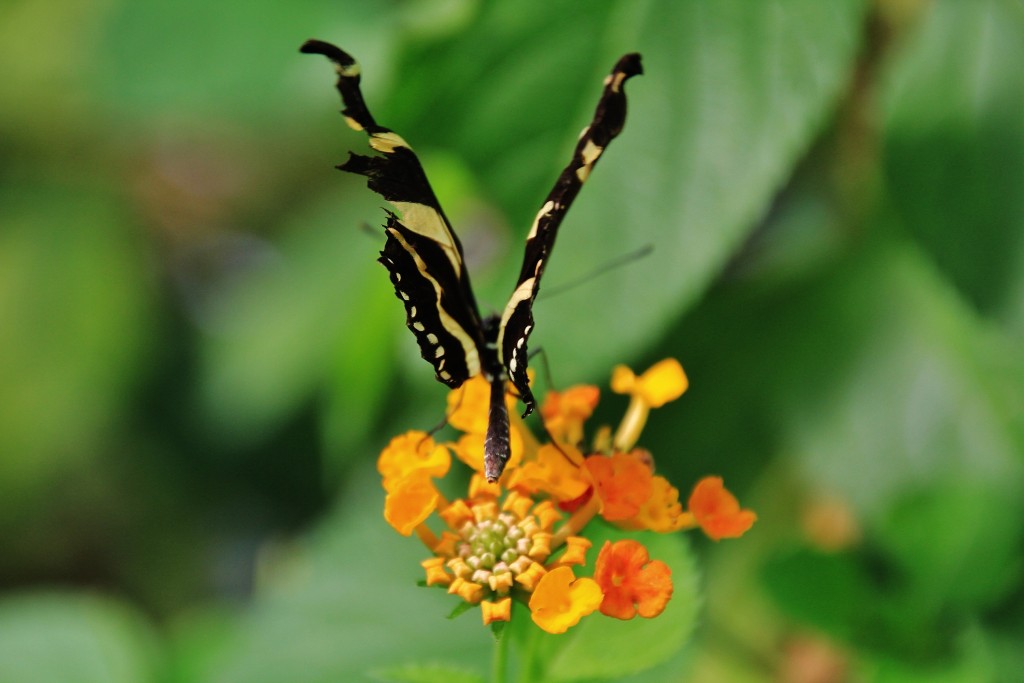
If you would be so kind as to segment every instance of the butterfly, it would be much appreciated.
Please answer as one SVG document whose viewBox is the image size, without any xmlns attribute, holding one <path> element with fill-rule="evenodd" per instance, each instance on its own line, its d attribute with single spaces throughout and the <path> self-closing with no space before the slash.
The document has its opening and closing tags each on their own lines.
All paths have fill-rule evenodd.
<svg viewBox="0 0 1024 683">
<path fill-rule="evenodd" d="M 562 220 L 605 148 L 623 129 L 626 113 L 625 80 L 642 73 L 641 56 L 633 52 L 620 58 L 606 79 L 592 121 L 582 132 L 572 156 L 534 219 L 526 240 L 524 258 L 516 287 L 500 315 L 481 316 L 471 287 L 461 244 L 443 211 L 411 146 L 395 132 L 378 124 L 367 107 L 360 89 L 361 70 L 355 59 L 335 45 L 311 39 L 300 48 L 303 53 L 322 55 L 333 61 L 338 78 L 336 85 L 344 104 L 343 117 L 352 129 L 365 131 L 376 157 L 350 153 L 348 160 L 336 168 L 367 177 L 369 188 L 395 207 L 395 212 L 387 211 L 386 242 L 378 260 L 388 269 L 397 297 L 404 302 L 407 326 L 416 337 L 423 358 L 433 365 L 437 379 L 454 390 L 471 377 L 482 374 L 491 387 L 484 450 L 485 477 L 492 483 L 498 480 L 510 455 L 509 418 L 505 401 L 506 382 L 511 381 L 525 407 L 524 418 L 537 406 L 529 385 L 527 342 L 534 327 L 532 307 Z"/>
</svg>

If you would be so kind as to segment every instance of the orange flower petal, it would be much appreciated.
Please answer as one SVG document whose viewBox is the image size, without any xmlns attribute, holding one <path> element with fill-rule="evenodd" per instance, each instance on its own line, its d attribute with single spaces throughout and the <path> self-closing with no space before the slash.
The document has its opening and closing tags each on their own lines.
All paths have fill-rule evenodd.
<svg viewBox="0 0 1024 683">
<path fill-rule="evenodd" d="M 490 385 L 481 374 L 470 378 L 459 387 L 449 392 L 447 399 L 448 411 L 448 422 L 457 429 L 466 433 L 477 434 L 484 434 L 487 428 L 489 415 Z M 516 398 L 511 394 L 506 396 L 506 403 L 511 413 L 515 410 Z"/>
<path fill-rule="evenodd" d="M 459 387 L 449 392 L 447 399 L 448 409 L 448 423 L 462 432 L 483 434 L 487 429 L 490 388 L 485 378 L 481 374 L 470 378 Z"/>
<path fill-rule="evenodd" d="M 630 619 L 637 615 L 647 618 L 655 617 L 663 611 L 673 593 L 670 568 L 659 560 L 650 560 L 647 549 L 637 541 L 628 539 L 613 543 L 606 541 L 600 553 L 595 566 L 594 578 L 604 592 L 604 598 L 600 607 L 601 612 L 607 616 L 625 620 Z"/>
<path fill-rule="evenodd" d="M 558 442 L 576 445 L 583 441 L 583 424 L 592 414 L 599 400 L 600 392 L 596 386 L 588 385 L 579 385 L 568 389 L 563 392 L 549 391 L 540 410 L 548 431 Z"/>
<path fill-rule="evenodd" d="M 484 472 L 484 452 L 485 432 L 468 433 L 459 438 L 453 447 L 456 457 L 477 472 Z M 510 429 L 510 457 L 506 467 L 506 471 L 512 471 L 519 466 L 523 451 L 523 437 L 516 429 Z"/>
<path fill-rule="evenodd" d="M 668 533 L 680 530 L 685 527 L 682 506 L 679 500 L 679 491 L 668 482 L 664 477 L 657 475 L 652 478 L 651 494 L 636 516 L 619 525 L 625 528 L 636 529 L 645 529 L 661 533 Z"/>
<path fill-rule="evenodd" d="M 639 460 L 623 453 L 616 453 L 609 457 L 598 455 L 588 457 L 585 461 L 585 466 L 593 479 L 596 493 L 601 501 L 601 515 L 608 521 L 626 520 L 637 515 L 650 496 L 653 476 L 649 468 Z"/>
<path fill-rule="evenodd" d="M 450 454 L 445 446 L 436 444 L 431 436 L 425 432 L 413 430 L 393 438 L 381 453 L 377 463 L 378 470 L 384 479 L 384 487 L 386 491 L 397 482 L 415 472 L 432 477 L 443 477 L 450 469 Z"/>
<path fill-rule="evenodd" d="M 421 565 L 424 569 L 426 573 L 426 583 L 428 586 L 437 585 L 449 585 L 452 580 L 452 576 L 445 569 L 445 558 L 441 557 L 433 557 L 421 562 Z"/>
<path fill-rule="evenodd" d="M 533 621 L 544 631 L 554 634 L 563 633 L 578 622 L 582 617 L 595 611 L 600 605 L 603 597 L 601 589 L 594 580 L 587 578 L 576 578 L 571 568 L 567 566 L 561 566 L 550 571 L 541 578 L 530 597 L 529 604 Z"/>
<path fill-rule="evenodd" d="M 577 536 L 568 536 L 565 542 L 565 551 L 558 559 L 558 563 L 564 565 L 584 565 L 586 561 L 586 551 L 592 547 L 591 541 L 585 537 Z"/>
<path fill-rule="evenodd" d="M 428 476 L 413 474 L 395 483 L 386 496 L 384 514 L 386 521 L 402 535 L 409 536 L 436 508 L 440 495 Z"/>
<path fill-rule="evenodd" d="M 756 513 L 747 509 L 741 509 L 738 500 L 725 488 L 721 477 L 709 476 L 700 480 L 692 492 L 688 502 L 689 511 L 707 535 L 714 540 L 739 537 L 749 530 L 757 518 Z"/>
<path fill-rule="evenodd" d="M 523 463 L 511 473 L 507 483 L 508 487 L 530 493 L 544 492 L 549 494 L 558 501 L 571 500 L 582 496 L 590 486 L 588 474 L 582 469 L 583 456 L 576 448 L 566 445 L 557 447 L 552 444 L 545 444 L 538 449 L 533 459 Z"/>
<path fill-rule="evenodd" d="M 510 621 L 511 615 L 511 597 L 506 597 L 494 602 L 484 600 L 480 601 L 483 620 L 485 626 L 497 621 Z"/>
<path fill-rule="evenodd" d="M 531 561 L 525 570 L 519 572 L 514 580 L 518 583 L 527 591 L 534 591 L 542 578 L 546 575 L 547 571 L 542 565 Z"/>
</svg>

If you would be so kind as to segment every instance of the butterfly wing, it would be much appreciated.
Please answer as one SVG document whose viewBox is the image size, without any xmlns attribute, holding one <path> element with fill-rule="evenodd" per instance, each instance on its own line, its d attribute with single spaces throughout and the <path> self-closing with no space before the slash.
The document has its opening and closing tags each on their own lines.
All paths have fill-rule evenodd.
<svg viewBox="0 0 1024 683">
<path fill-rule="evenodd" d="M 497 342 L 502 361 L 525 406 L 524 418 L 535 408 L 535 400 L 530 389 L 527 374 L 527 342 L 534 325 L 532 306 L 539 290 L 539 285 L 560 224 L 574 199 L 607 146 L 622 131 L 626 114 L 626 98 L 623 85 L 628 78 L 642 73 L 640 54 L 632 53 L 621 57 L 604 83 L 604 88 L 591 122 L 582 132 L 570 162 L 562 172 L 535 219 L 527 238 L 524 259 L 517 285 L 502 314 L 498 330 Z"/>
<path fill-rule="evenodd" d="M 481 371 L 480 349 L 484 348 L 483 328 L 463 260 L 462 247 L 439 203 L 413 150 L 399 135 L 375 122 L 366 105 L 359 86 L 360 70 L 356 60 L 335 45 L 311 39 L 302 46 L 301 52 L 325 55 L 334 63 L 338 76 L 337 87 L 345 106 L 342 113 L 350 128 L 367 132 L 370 146 L 381 155 L 367 156 L 351 153 L 349 159 L 337 168 L 367 177 L 369 188 L 391 203 L 401 216 L 389 211 L 385 230 L 387 239 L 379 260 L 388 270 L 397 295 L 405 304 L 408 328 L 415 334 L 423 358 L 433 365 L 437 379 L 453 388 Z"/>
</svg>

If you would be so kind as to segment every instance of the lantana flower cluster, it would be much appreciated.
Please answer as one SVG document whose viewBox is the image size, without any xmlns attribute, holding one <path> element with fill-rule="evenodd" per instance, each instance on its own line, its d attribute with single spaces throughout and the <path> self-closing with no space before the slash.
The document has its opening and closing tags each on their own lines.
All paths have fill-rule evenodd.
<svg viewBox="0 0 1024 683">
<path fill-rule="evenodd" d="M 714 540 L 742 536 L 756 521 L 756 513 L 741 507 L 718 476 L 703 477 L 693 489 L 684 509 L 677 490 L 665 477 L 655 474 L 652 454 L 636 445 L 650 411 L 680 397 L 689 384 L 678 361 L 667 358 L 638 376 L 625 366 L 614 368 L 611 391 L 629 396 L 629 404 L 618 428 L 600 427 L 588 443 L 584 427 L 599 402 L 600 390 L 587 384 L 547 394 L 540 409 L 548 441 L 540 442 L 517 415 L 513 397 L 509 396 L 511 457 L 500 480 L 492 485 L 483 477 L 483 445 L 487 424 L 489 388 L 484 378 L 474 377 L 449 394 L 449 423 L 464 434 L 453 443 L 437 443 L 431 435 L 414 430 L 394 438 L 379 456 L 378 467 L 386 493 L 385 520 L 402 535 L 416 534 L 433 556 L 423 561 L 427 585 L 444 587 L 470 605 L 480 605 L 484 625 L 510 621 L 513 599 L 527 604 L 533 621 L 548 633 L 562 633 L 595 611 L 617 619 L 654 618 L 664 610 L 674 592 L 670 568 L 634 539 L 607 542 L 599 549 L 590 576 L 576 576 L 586 565 L 591 546 L 583 531 L 597 517 L 624 529 L 672 533 L 697 527 Z M 452 453 L 474 471 L 465 497 L 448 501 L 434 482 L 449 473 Z"/>
</svg>

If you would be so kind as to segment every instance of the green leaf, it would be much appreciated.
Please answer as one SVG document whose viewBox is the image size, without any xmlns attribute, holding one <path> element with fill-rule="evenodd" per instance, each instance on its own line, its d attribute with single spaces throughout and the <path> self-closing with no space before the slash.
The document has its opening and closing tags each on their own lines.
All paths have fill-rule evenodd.
<svg viewBox="0 0 1024 683">
<path fill-rule="evenodd" d="M 9 595 L 0 600 L 0 680 L 8 683 L 155 683 L 160 680 L 161 660 L 159 647 L 152 628 L 139 614 L 119 603 L 97 596 L 55 592 L 47 593 Z"/>
<path fill-rule="evenodd" d="M 1019 409 L 1024 402 L 1021 392 L 1024 369 L 1005 339 L 985 328 L 936 274 L 915 248 L 897 242 L 865 251 L 848 269 L 835 271 L 830 283 L 816 293 L 814 302 L 804 315 L 832 311 L 830 325 L 810 332 L 799 348 L 831 349 L 829 356 L 805 357 L 803 365 L 789 366 L 795 377 L 818 376 L 830 379 L 789 403 L 792 427 L 790 449 L 809 478 L 827 489 L 842 492 L 867 519 L 879 523 L 905 494 L 954 481 L 965 487 L 982 486 L 995 500 L 1012 501 L 1024 477 L 1024 465 L 1019 457 L 1024 435 Z M 1019 502 L 1005 512 L 1013 520 Z"/>
<path fill-rule="evenodd" d="M 361 209 L 374 200 L 364 195 L 345 201 L 340 173 L 336 197 L 312 206 L 310 211 L 295 218 L 295 228 L 282 243 L 280 258 L 247 275 L 219 296 L 217 334 L 208 337 L 203 348 L 201 390 L 205 411 L 214 425 L 236 444 L 262 438 L 298 411 L 329 377 L 344 389 L 330 395 L 329 415 L 340 413 L 347 419 L 341 424 L 330 421 L 330 434 L 341 443 L 353 443 L 366 436 L 388 383 L 390 353 L 389 342 L 400 329 L 401 314 L 387 315 L 393 297 L 383 270 L 376 262 L 375 236 L 365 236 L 359 229 Z"/>
<path fill-rule="evenodd" d="M 1015 0 L 979 0 L 970 4 L 954 0 L 935 1 L 921 26 L 908 38 L 884 84 L 886 170 L 891 196 L 907 225 L 953 282 L 982 310 L 1014 319 L 1018 333 L 1024 330 L 1024 308 L 1020 294 L 1024 289 L 1024 197 L 1019 189 L 1024 183 L 1024 120 L 1019 114 L 1024 104 L 1024 7 Z"/>
<path fill-rule="evenodd" d="M 395 15 L 390 6 L 365 4 L 354 0 L 338 2 L 305 1 L 287 6 L 268 0 L 257 0 L 241 11 L 235 6 L 205 3 L 195 0 L 170 3 L 114 3 L 105 19 L 91 81 L 101 100 L 120 116 L 130 113 L 135 121 L 151 123 L 162 116 L 199 116 L 207 127 L 230 122 L 233 130 L 299 116 L 303 110 L 295 107 L 295 101 L 319 100 L 317 84 L 297 75 L 312 60 L 298 53 L 299 46 L 308 38 L 317 37 L 341 42 L 365 56 L 389 51 L 395 39 Z M 188 50 L 172 40 L 156 40 L 153 36 L 189 35 Z M 332 29 L 332 34 L 311 35 L 312 31 Z M 277 123 L 275 137 L 282 133 Z"/>
<path fill-rule="evenodd" d="M 446 666 L 442 664 L 419 664 L 380 669 L 374 672 L 373 676 L 375 680 L 390 683 L 484 683 L 485 679 L 478 673 L 455 667 Z"/>
<path fill-rule="evenodd" d="M 147 311 L 149 287 L 143 266 L 145 262 L 141 245 L 129 236 L 123 213 L 103 187 L 89 188 L 52 183 L 12 183 L 0 190 L 0 202 L 4 207 L 4 229 L 0 234 L 0 319 L 7 321 L 0 329 L 0 445 L 0 522 L 50 486 L 57 478 L 99 456 L 99 444 L 120 425 L 130 407 L 127 389 L 137 380 L 153 323 Z"/>
<path fill-rule="evenodd" d="M 189 683 L 319 683 L 376 681 L 376 672 L 398 670 L 407 666 L 413 671 L 434 662 L 442 662 L 445 670 L 486 671 L 494 644 L 490 631 L 482 626 L 478 611 L 454 620 L 445 619 L 459 599 L 443 591 L 424 589 L 415 583 L 424 574 L 419 562 L 430 555 L 416 537 L 401 537 L 382 520 L 383 497 L 376 471 L 358 468 L 341 498 L 344 502 L 303 539 L 267 549 L 262 556 L 270 559 L 258 571 L 259 583 L 251 604 L 235 618 L 229 635 L 220 635 L 218 646 L 212 653 L 205 642 L 190 639 L 190 622 L 181 621 L 180 656 L 190 674 Z"/>
<path fill-rule="evenodd" d="M 854 557 L 840 555 L 829 555 L 801 550 L 777 557 L 765 565 L 763 573 L 765 583 L 774 599 L 785 606 L 787 613 L 803 622 L 812 624 L 832 635 L 847 641 L 852 640 L 873 616 L 874 606 L 877 601 L 873 586 Z"/>
<path fill-rule="evenodd" d="M 1017 516 L 1020 503 L 1006 492 L 997 493 L 980 481 L 958 477 L 950 481 L 940 481 L 918 491 L 909 491 L 895 502 L 891 511 L 876 531 L 876 538 L 891 555 L 908 585 L 915 611 L 936 617 L 946 610 L 969 612 L 996 607 L 1019 579 L 1024 567 L 1017 545 L 1011 541 L 1021 535 L 1021 525 Z"/>
<path fill-rule="evenodd" d="M 849 502 L 870 543 L 870 563 L 883 581 L 866 593 L 865 567 L 822 587 L 805 576 L 817 572 L 811 565 L 794 560 L 789 566 L 794 586 L 802 582 L 802 603 L 792 591 L 783 601 L 789 611 L 809 619 L 803 608 L 828 609 L 811 620 L 843 637 L 886 650 L 935 655 L 981 614 L 1011 592 L 1022 568 L 1017 551 L 1024 528 L 1019 490 L 1024 482 L 1024 432 L 1019 407 L 1024 404 L 1023 366 L 1007 341 L 983 325 L 912 244 L 888 241 L 865 248 L 841 268 L 835 268 L 801 302 L 789 296 L 787 314 L 762 304 L 749 312 L 756 318 L 771 310 L 780 332 L 786 330 L 786 350 L 774 339 L 759 348 L 776 350 L 774 356 L 761 355 L 760 364 L 787 368 L 786 375 L 768 378 L 786 435 L 781 449 L 792 457 L 812 495 L 832 495 Z M 793 334 L 799 320 L 822 320 L 822 325 Z M 836 611 L 845 604 L 855 613 Z"/>
</svg>

